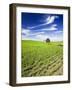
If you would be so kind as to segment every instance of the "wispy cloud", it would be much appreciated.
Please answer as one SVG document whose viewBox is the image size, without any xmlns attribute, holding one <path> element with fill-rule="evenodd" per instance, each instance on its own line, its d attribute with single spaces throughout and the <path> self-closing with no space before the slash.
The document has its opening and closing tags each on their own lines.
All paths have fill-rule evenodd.
<svg viewBox="0 0 72 90">
<path fill-rule="evenodd" d="M 39 32 L 41 31 L 37 32 L 33 32 L 29 30 L 25 31 L 25 29 L 22 33 L 22 40 L 32 40 L 41 41 L 45 41 L 47 39 L 45 38 L 50 38 L 51 41 L 62 41 L 63 39 L 63 35 L 62 37 L 63 31 L 57 31 L 59 30 L 55 31 L 53 32 L 55 33 L 50 33 L 52 32 L 48 33 L 46 31 L 44 32 Z"/>
<path fill-rule="evenodd" d="M 46 25 L 53 23 L 56 18 L 58 18 L 58 16 L 47 16 L 49 17 L 45 17 L 47 18 L 45 19 L 43 24 L 36 25 L 31 27 L 27 27 L 30 29 L 33 29 L 39 27 Z"/>
<path fill-rule="evenodd" d="M 44 31 L 40 31 L 34 32 L 31 30 L 26 29 L 22 29 L 21 32 L 21 34 L 27 36 L 31 36 L 43 34 L 46 33 Z"/>
<path fill-rule="evenodd" d="M 26 27 L 22 28 L 22 31 L 21 29 L 22 32 L 21 31 L 22 36 L 22 39 L 25 40 L 33 40 L 40 41 L 44 41 L 48 38 L 50 38 L 51 41 L 62 41 L 63 39 L 63 31 L 59 23 L 61 23 L 59 21 L 61 20 L 59 15 L 44 15 L 43 17 L 45 18 L 40 17 L 42 18 L 38 18 L 37 22 L 36 20 L 33 20 L 33 22 L 35 26 L 32 26 L 31 28 L 32 23 L 30 26 L 29 23 Z M 57 21 L 54 20 L 58 19 L 57 20 Z M 41 22 L 38 21 L 41 20 Z M 28 27 L 29 26 L 31 27 Z"/>
<path fill-rule="evenodd" d="M 41 30 L 46 31 L 51 31 L 59 29 L 57 28 L 57 24 L 55 24 L 51 25 L 51 26 L 47 28 L 44 28 Z"/>
<path fill-rule="evenodd" d="M 39 34 L 41 35 L 37 35 L 34 37 L 38 40 L 42 41 L 47 40 L 45 39 L 50 37 L 51 36 L 44 34 Z"/>
<path fill-rule="evenodd" d="M 33 36 L 36 35 L 34 36 L 46 33 L 42 31 L 38 31 L 40 32 L 32 32 L 29 34 Z"/>
<path fill-rule="evenodd" d="M 29 35 L 30 34 L 30 30 L 26 29 L 22 29 L 21 31 L 22 35 Z"/>
<path fill-rule="evenodd" d="M 54 20 L 58 18 L 58 16 L 48 16 L 45 21 L 46 21 L 46 24 L 50 24 L 54 22 Z"/>
<path fill-rule="evenodd" d="M 22 35 L 22 40 L 33 40 L 40 41 L 44 41 L 48 38 L 50 38 L 51 41 L 62 41 L 63 40 L 63 36 L 62 36 L 61 32 L 56 32 L 58 33 L 50 34 L 46 33 L 42 34 L 41 33 L 33 34 L 28 35 L 30 34 L 26 35 Z"/>
</svg>

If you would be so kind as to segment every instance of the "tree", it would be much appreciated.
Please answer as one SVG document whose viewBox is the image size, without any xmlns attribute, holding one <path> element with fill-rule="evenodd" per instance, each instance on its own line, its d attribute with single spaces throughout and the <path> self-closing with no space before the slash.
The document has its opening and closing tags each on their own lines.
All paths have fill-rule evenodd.
<svg viewBox="0 0 72 90">
<path fill-rule="evenodd" d="M 48 37 L 46 40 L 46 43 L 50 42 L 50 39 Z"/>
</svg>

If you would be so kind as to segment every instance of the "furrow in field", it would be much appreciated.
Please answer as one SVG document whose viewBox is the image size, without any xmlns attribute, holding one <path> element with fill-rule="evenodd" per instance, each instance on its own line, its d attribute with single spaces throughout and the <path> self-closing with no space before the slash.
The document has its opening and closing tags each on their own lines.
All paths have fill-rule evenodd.
<svg viewBox="0 0 72 90">
<path fill-rule="evenodd" d="M 44 64 L 41 66 L 37 65 L 37 67 L 33 68 L 29 74 L 29 76 L 32 75 L 37 74 L 35 73 L 40 72 L 44 70 L 44 68 L 47 68 L 48 64 L 44 65 Z M 55 59 L 57 62 L 57 59 L 60 57 L 56 57 Z M 59 63 L 60 62 L 58 62 L 58 63 Z M 46 71 L 47 71 L 47 70 L 46 69 Z"/>
<path fill-rule="evenodd" d="M 57 69 L 58 71 L 59 69 L 62 65 L 61 61 L 60 63 L 57 64 L 50 73 L 49 75 L 53 75 L 55 71 L 56 73 Z"/>
<path fill-rule="evenodd" d="M 61 60 L 55 63 L 55 64 L 50 67 L 49 68 L 47 72 L 47 75 L 54 75 L 55 71 L 56 73 L 58 69 L 59 71 L 59 68 L 63 65 L 63 61 L 60 59 L 58 60 Z"/>
<path fill-rule="evenodd" d="M 42 64 L 42 60 L 43 58 L 38 59 L 40 60 L 35 61 L 35 63 L 34 64 L 23 68 L 22 71 L 25 71 L 33 68 L 37 66 L 37 67 Z M 47 58 L 46 63 L 47 61 L 48 60 L 53 60 L 51 59 L 57 56 L 58 56 L 59 53 L 57 53 L 57 54 L 51 57 Z M 53 62 L 49 63 L 51 64 L 54 63 L 54 59 Z M 46 59 L 46 58 L 45 57 L 45 59 Z M 43 64 L 44 64 L 44 63 L 43 62 Z"/>
<path fill-rule="evenodd" d="M 49 66 L 45 65 L 47 66 L 45 68 L 43 72 L 43 70 L 39 73 L 43 73 L 44 71 L 44 74 L 49 71 L 51 71 L 51 69 L 53 69 L 56 65 L 57 64 L 62 62 L 58 59 L 57 62 L 56 61 L 53 65 Z"/>
<path fill-rule="evenodd" d="M 52 74 L 54 75 L 63 75 L 63 64 L 57 71 Z"/>
<path fill-rule="evenodd" d="M 58 57 L 57 57 L 55 61 L 51 64 L 49 64 L 49 68 L 47 69 L 49 69 L 53 68 L 56 64 L 62 61 L 61 59 L 61 55 Z"/>
</svg>

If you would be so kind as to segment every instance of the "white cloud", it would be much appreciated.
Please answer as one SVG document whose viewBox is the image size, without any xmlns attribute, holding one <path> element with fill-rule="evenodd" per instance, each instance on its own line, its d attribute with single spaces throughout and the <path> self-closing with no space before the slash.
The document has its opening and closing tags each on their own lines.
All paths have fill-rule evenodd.
<svg viewBox="0 0 72 90">
<path fill-rule="evenodd" d="M 30 31 L 31 30 L 26 29 L 22 29 L 21 32 L 22 34 L 29 35 Z"/>
<path fill-rule="evenodd" d="M 43 34 L 46 32 L 31 32 L 30 35 L 36 35 L 34 36 L 38 35 Z"/>
<path fill-rule="evenodd" d="M 22 40 L 29 40 L 30 30 L 26 29 L 22 29 L 21 32 L 21 36 Z"/>
<path fill-rule="evenodd" d="M 28 36 L 24 35 L 22 35 L 21 39 L 24 40 L 32 40 L 32 38 Z"/>
<path fill-rule="evenodd" d="M 32 27 L 28 27 L 29 29 L 33 29 L 41 26 L 47 25 L 53 23 L 56 18 L 58 18 L 58 16 L 49 16 L 43 21 L 46 21 L 42 24 L 36 25 Z"/>
<path fill-rule="evenodd" d="M 57 24 L 52 24 L 50 28 L 45 28 L 40 31 L 35 32 L 31 30 L 26 29 L 22 29 L 22 40 L 33 40 L 40 41 L 44 41 L 48 38 L 50 38 L 51 41 L 62 41 L 63 39 L 63 34 L 62 36 L 63 31 L 62 30 L 58 31 L 60 30 L 57 30 Z M 53 31 L 55 32 L 50 34 L 48 33 L 45 32 L 51 30 L 50 31 L 56 30 L 57 31 Z"/>
<path fill-rule="evenodd" d="M 24 29 L 22 31 L 22 40 L 34 40 L 41 41 L 45 40 L 48 36 L 45 35 L 45 32 L 31 32 L 30 30 Z"/>
<path fill-rule="evenodd" d="M 63 37 L 55 37 L 51 38 L 51 41 L 56 41 L 54 42 L 59 41 L 63 41 Z"/>
<path fill-rule="evenodd" d="M 31 30 L 26 29 L 22 29 L 21 34 L 25 36 L 27 36 L 32 35 L 30 36 L 34 35 L 38 35 L 46 33 L 42 31 L 34 32 Z"/>
<path fill-rule="evenodd" d="M 52 25 L 48 28 L 43 28 L 42 30 L 46 31 L 50 31 L 57 30 L 57 24 L 54 24 Z"/>
<path fill-rule="evenodd" d="M 55 32 L 56 34 L 61 33 L 63 33 L 63 31 L 61 30 L 59 30 Z"/>
<path fill-rule="evenodd" d="M 51 36 L 53 35 L 46 34 L 42 34 L 44 35 L 36 35 L 34 39 L 35 40 L 40 41 L 44 41 L 48 38 L 52 41 L 62 41 L 63 40 L 63 36 L 61 35 L 59 35 L 59 36 L 55 34 L 56 35 Z"/>
<path fill-rule="evenodd" d="M 57 30 L 57 28 L 55 27 L 49 27 L 51 28 L 47 28 L 41 29 L 45 31 L 50 31 Z"/>
<path fill-rule="evenodd" d="M 50 24 L 53 23 L 56 18 L 58 18 L 58 16 L 48 16 L 46 19 L 46 24 Z"/>
<path fill-rule="evenodd" d="M 57 27 L 57 24 L 53 24 L 52 26 Z"/>
<path fill-rule="evenodd" d="M 33 29 L 41 26 L 47 25 L 47 23 L 42 23 L 44 24 L 40 24 L 32 27 L 28 27 L 29 29 Z"/>
<path fill-rule="evenodd" d="M 52 41 L 62 41 L 63 39 L 63 35 L 60 33 L 63 31 L 60 31 L 53 34 L 50 34 L 42 32 L 41 34 L 41 32 L 28 35 L 22 35 L 22 40 L 31 40 L 40 41 L 44 41 L 48 38 Z M 33 35 L 33 36 L 32 37 L 32 35 Z"/>
<path fill-rule="evenodd" d="M 37 35 L 35 38 L 38 40 L 42 41 L 46 40 L 47 37 L 48 39 L 48 35 Z"/>
</svg>

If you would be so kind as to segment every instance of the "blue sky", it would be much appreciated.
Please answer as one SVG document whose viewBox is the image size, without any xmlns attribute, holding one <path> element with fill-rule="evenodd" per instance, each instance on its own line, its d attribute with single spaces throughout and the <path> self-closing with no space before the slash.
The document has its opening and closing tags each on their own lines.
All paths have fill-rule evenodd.
<svg viewBox="0 0 72 90">
<path fill-rule="evenodd" d="M 63 41 L 63 15 L 59 14 L 47 14 L 33 13 L 23 13 L 25 12 L 21 13 L 21 27 L 22 31 L 21 29 L 22 40 L 32 40 L 43 41 L 47 39 L 45 38 L 50 38 L 51 41 Z"/>
</svg>

